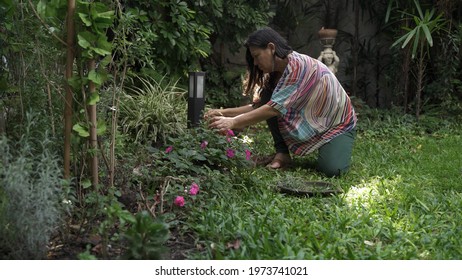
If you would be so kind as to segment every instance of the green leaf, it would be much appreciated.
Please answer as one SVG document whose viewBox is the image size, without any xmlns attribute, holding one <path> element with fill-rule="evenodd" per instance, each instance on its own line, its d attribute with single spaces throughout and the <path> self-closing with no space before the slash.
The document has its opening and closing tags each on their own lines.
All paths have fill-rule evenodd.
<svg viewBox="0 0 462 280">
<path fill-rule="evenodd" d="M 88 188 L 92 186 L 90 185 L 92 185 L 90 180 L 88 179 L 84 179 L 81 183 L 81 185 L 83 189 L 87 189 Z"/>
<path fill-rule="evenodd" d="M 106 55 L 110 55 L 112 52 L 112 45 L 111 43 L 107 41 L 107 37 L 105 36 L 99 36 L 96 43 L 97 48 L 94 48 L 94 51 L 101 55 L 105 56 Z"/>
<path fill-rule="evenodd" d="M 73 126 L 73 130 L 75 131 L 80 135 L 78 136 L 84 137 L 88 137 L 90 135 L 87 129 L 80 125 L 81 124 L 76 124 Z"/>
<path fill-rule="evenodd" d="M 79 76 L 73 75 L 75 76 L 73 76 L 67 80 L 69 85 L 70 85 L 70 87 L 74 89 L 74 90 L 79 89 L 82 83 L 82 81 Z"/>
<path fill-rule="evenodd" d="M 414 36 L 416 32 L 416 30 L 415 29 L 411 30 L 408 34 L 404 35 L 407 37 L 402 46 L 402 48 L 404 48 Z"/>
<path fill-rule="evenodd" d="M 429 29 L 427 25 L 422 25 L 422 28 L 426 37 L 427 40 L 431 48 L 433 45 L 433 40 Z"/>
<path fill-rule="evenodd" d="M 111 53 L 111 52 L 104 49 L 99 48 L 95 47 L 96 48 L 91 48 L 94 52 L 98 54 L 103 56 L 110 55 Z"/>
<path fill-rule="evenodd" d="M 79 16 L 82 21 L 85 25 L 85 26 L 90 27 L 92 25 L 92 21 L 91 20 L 88 16 L 87 14 L 82 13 L 78 13 Z"/>
<path fill-rule="evenodd" d="M 107 128 L 106 124 L 102 121 L 98 121 L 97 130 L 97 135 L 104 135 L 107 130 Z"/>
<path fill-rule="evenodd" d="M 47 16 L 46 13 L 47 10 L 47 6 L 44 0 L 40 0 L 38 4 L 37 5 L 37 13 L 43 18 Z"/>
<path fill-rule="evenodd" d="M 93 42 L 95 42 L 96 38 L 96 36 L 91 33 L 87 31 L 83 32 L 80 32 L 77 37 L 78 37 L 78 43 L 82 48 L 87 49 L 91 47 Z"/>
<path fill-rule="evenodd" d="M 96 84 L 101 86 L 104 81 L 104 76 L 100 75 L 99 73 L 94 70 L 91 70 L 88 75 L 88 79 L 94 82 Z"/>
<path fill-rule="evenodd" d="M 421 9 L 420 4 L 418 0 L 414 0 L 415 5 L 418 11 L 420 17 L 423 18 L 424 18 L 424 16 Z"/>
<path fill-rule="evenodd" d="M 90 98 L 88 102 L 88 105 L 95 105 L 100 99 L 100 97 L 98 93 L 94 92 L 92 94 L 91 92 Z"/>
<path fill-rule="evenodd" d="M 112 19 L 114 16 L 114 11 L 110 10 L 112 11 L 109 11 L 98 13 L 98 17 L 103 18 Z"/>
<path fill-rule="evenodd" d="M 412 58 L 414 58 L 417 52 L 418 46 L 419 46 L 420 38 L 420 31 L 419 33 L 417 28 L 417 30 L 415 29 L 416 30 L 415 34 L 416 34 L 413 44 L 412 54 Z"/>
</svg>

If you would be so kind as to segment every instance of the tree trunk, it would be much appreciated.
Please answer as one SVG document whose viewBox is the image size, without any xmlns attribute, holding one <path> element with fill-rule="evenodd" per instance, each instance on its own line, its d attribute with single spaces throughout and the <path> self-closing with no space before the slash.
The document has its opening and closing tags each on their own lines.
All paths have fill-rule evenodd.
<svg viewBox="0 0 462 280">
<path fill-rule="evenodd" d="M 97 133 L 97 111 L 96 104 L 88 105 L 88 110 L 90 122 L 90 137 L 89 142 L 90 140 L 91 158 L 91 170 L 92 182 L 93 188 L 97 186 L 99 182 L 98 169 L 98 157 L 97 150 L 98 152 Z M 89 80 L 89 93 L 91 97 L 96 91 L 96 87 L 93 81 Z M 94 59 L 93 59 L 88 62 L 88 71 L 89 73 L 96 68 L 96 63 Z"/>
<path fill-rule="evenodd" d="M 425 70 L 425 60 L 424 55 L 423 44 L 421 44 L 422 45 L 421 47 L 419 60 L 418 65 L 418 76 L 416 96 L 416 104 L 415 113 L 416 119 L 418 122 L 420 118 L 421 102 L 421 96 L 423 89 L 423 82 Z"/>
<path fill-rule="evenodd" d="M 65 79 L 66 77 L 65 86 L 66 94 L 65 98 L 64 121 L 65 122 L 64 127 L 64 178 L 67 179 L 70 177 L 70 162 L 71 144 L 72 122 L 72 116 L 73 94 L 71 87 L 67 81 L 72 77 L 73 73 L 74 54 L 75 30 L 74 24 L 75 4 L 75 0 L 68 0 L 67 19 L 67 51 L 66 64 Z"/>
</svg>

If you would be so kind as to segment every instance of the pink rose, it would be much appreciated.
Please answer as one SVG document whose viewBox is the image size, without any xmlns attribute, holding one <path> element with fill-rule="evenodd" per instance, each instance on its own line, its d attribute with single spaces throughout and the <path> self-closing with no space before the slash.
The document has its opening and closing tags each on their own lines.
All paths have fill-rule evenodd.
<svg viewBox="0 0 462 280">
<path fill-rule="evenodd" d="M 235 155 L 235 151 L 232 149 L 227 149 L 226 152 L 226 156 L 229 158 L 233 158 Z"/>
<path fill-rule="evenodd" d="M 228 129 L 227 132 L 227 136 L 231 136 L 231 137 L 235 136 L 234 132 L 232 131 L 234 130 Z"/>
<path fill-rule="evenodd" d="M 199 186 L 195 183 L 192 183 L 190 187 L 189 194 L 193 196 L 198 194 L 199 190 Z"/>
<path fill-rule="evenodd" d="M 183 207 L 185 204 L 185 200 L 183 196 L 177 196 L 174 201 L 174 204 L 180 207 Z"/>
<path fill-rule="evenodd" d="M 166 148 L 165 153 L 167 153 L 167 154 L 171 152 L 173 150 L 173 146 L 170 146 Z"/>
</svg>

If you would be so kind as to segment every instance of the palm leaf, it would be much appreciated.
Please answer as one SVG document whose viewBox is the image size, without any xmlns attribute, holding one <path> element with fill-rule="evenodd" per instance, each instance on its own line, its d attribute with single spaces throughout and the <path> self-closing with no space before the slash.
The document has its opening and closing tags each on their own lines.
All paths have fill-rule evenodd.
<svg viewBox="0 0 462 280">
<path fill-rule="evenodd" d="M 422 25 L 422 29 L 428 42 L 431 48 L 433 45 L 433 40 L 429 29 L 427 25 Z"/>
</svg>

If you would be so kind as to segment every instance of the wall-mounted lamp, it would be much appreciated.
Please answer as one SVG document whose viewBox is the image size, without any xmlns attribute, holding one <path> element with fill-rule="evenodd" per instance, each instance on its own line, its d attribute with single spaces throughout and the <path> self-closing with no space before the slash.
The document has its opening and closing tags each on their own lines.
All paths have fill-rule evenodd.
<svg viewBox="0 0 462 280">
<path fill-rule="evenodd" d="M 189 94 L 188 103 L 188 122 L 187 124 L 188 128 L 194 127 L 199 125 L 202 113 L 204 109 L 205 105 L 204 90 L 205 76 L 205 72 L 189 72 L 189 86 L 188 90 Z"/>
</svg>

